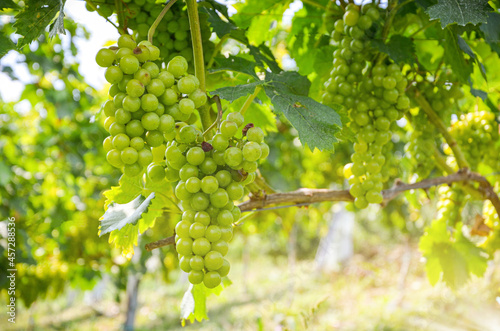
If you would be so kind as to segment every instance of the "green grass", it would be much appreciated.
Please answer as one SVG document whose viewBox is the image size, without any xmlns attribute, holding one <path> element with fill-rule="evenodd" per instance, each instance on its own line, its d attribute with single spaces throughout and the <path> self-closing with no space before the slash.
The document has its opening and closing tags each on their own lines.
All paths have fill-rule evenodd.
<svg viewBox="0 0 500 331">
<path fill-rule="evenodd" d="M 236 248 L 231 257 L 232 269 L 230 274 L 233 284 L 224 290 L 220 296 L 210 296 L 207 301 L 209 321 L 181 327 L 179 320 L 179 305 L 187 284 L 179 282 L 167 286 L 160 280 L 147 276 L 141 285 L 136 323 L 136 330 L 356 330 L 379 330 L 396 331 L 427 330 L 446 331 L 475 330 L 479 331 L 500 330 L 500 305 L 495 301 L 500 294 L 500 277 L 499 256 L 489 268 L 485 279 L 474 279 L 461 290 L 454 292 L 439 283 L 436 287 L 430 286 L 424 274 L 420 255 L 414 245 L 407 248 L 401 244 L 366 244 L 339 273 L 318 274 L 313 260 L 297 261 L 294 267 L 290 267 L 286 256 L 271 257 L 261 253 L 261 244 L 257 236 L 251 236 L 247 242 L 248 256 L 247 263 L 243 264 L 240 250 Z M 118 305 L 113 301 L 113 291 L 109 290 L 104 301 L 92 308 L 84 305 L 80 297 L 72 306 L 67 307 L 67 300 L 63 298 L 49 302 L 39 302 L 28 311 L 20 312 L 15 330 L 27 330 L 30 320 L 35 330 L 119 330 L 124 321 L 125 303 Z M 407 274 L 401 272 L 401 266 L 408 249 L 411 254 L 410 266 Z M 12 329 L 12 325 L 7 325 L 3 319 L 0 323 L 0 329 Z"/>
</svg>

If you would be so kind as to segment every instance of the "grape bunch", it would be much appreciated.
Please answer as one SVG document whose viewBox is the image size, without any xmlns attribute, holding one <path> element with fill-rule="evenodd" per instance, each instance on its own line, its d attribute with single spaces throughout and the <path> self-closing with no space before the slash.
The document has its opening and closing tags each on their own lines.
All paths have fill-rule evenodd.
<svg viewBox="0 0 500 331">
<path fill-rule="evenodd" d="M 462 203 L 465 199 L 465 197 L 461 190 L 455 185 L 450 186 L 446 185 L 442 186 L 438 189 L 439 200 L 437 204 L 437 212 L 436 221 L 443 222 L 448 222 L 449 226 L 453 226 L 460 220 Z"/>
<path fill-rule="evenodd" d="M 333 54 L 334 60 L 330 78 L 325 84 L 326 91 L 323 96 L 323 103 L 328 104 L 334 103 L 344 105 L 348 112 L 351 120 L 350 127 L 357 136 L 358 141 L 354 145 L 354 152 L 351 157 L 352 163 L 346 165 L 344 174 L 349 181 L 351 194 L 355 199 L 355 205 L 359 208 L 366 208 L 369 203 L 380 203 L 383 199 L 381 192 L 383 188 L 383 184 L 389 177 L 382 172 L 386 159 L 386 155 L 391 153 L 390 149 L 384 147 L 391 139 L 391 126 L 396 120 L 401 118 L 409 107 L 410 103 L 405 91 L 408 82 L 402 73 L 399 65 L 380 63 L 372 66 L 369 60 L 371 53 L 368 47 L 369 40 L 365 33 L 380 17 L 379 11 L 375 5 L 369 4 L 362 6 L 361 13 L 356 5 L 350 4 L 342 18 L 336 21 L 332 38 L 338 47 Z"/>
<path fill-rule="evenodd" d="M 411 116 L 411 123 L 412 129 L 407 131 L 408 138 L 408 142 L 405 146 L 405 150 L 406 156 L 410 161 L 413 169 L 412 173 L 415 173 L 421 179 L 428 177 L 434 168 L 434 163 L 429 161 L 432 160 L 435 148 L 435 130 L 433 126 L 429 124 L 428 120 L 424 113 L 421 110 L 418 114 Z"/>
<path fill-rule="evenodd" d="M 112 99 L 103 104 L 102 109 L 106 117 L 104 124 L 105 128 L 111 135 L 104 140 L 104 147 L 107 152 L 107 160 L 113 166 L 121 169 L 125 175 L 133 177 L 142 173 L 146 167 L 153 167 L 164 160 L 165 142 L 174 140 L 178 135 L 180 140 L 191 141 L 196 130 L 191 124 L 197 120 L 195 110 L 207 103 L 207 96 L 199 87 L 199 80 L 194 76 L 186 74 L 188 67 L 187 61 L 183 57 L 177 56 L 169 62 L 165 69 L 160 69 L 153 61 L 159 57 L 159 49 L 145 40 L 137 44 L 131 36 L 123 35 L 118 40 L 118 47 L 103 48 L 96 54 L 96 61 L 99 66 L 106 67 L 105 78 L 111 85 L 109 94 Z M 153 178 L 159 178 L 157 173 Z"/>
<path fill-rule="evenodd" d="M 487 252 L 493 254 L 500 246 L 500 222 L 498 213 L 493 205 L 490 200 L 484 202 L 483 208 L 483 212 L 484 224 L 489 227 L 490 231 L 486 239 L 481 245 Z M 496 189 L 495 191 L 497 192 L 500 190 Z"/>
<path fill-rule="evenodd" d="M 420 76 L 416 77 L 417 82 L 416 87 L 425 97 L 433 109 L 435 111 L 440 114 L 442 118 L 451 117 L 451 107 L 455 101 L 461 99 L 464 95 L 458 84 L 452 82 L 456 79 L 450 74 L 445 73 L 438 77 L 436 81 L 432 82 L 429 81 L 429 77 L 425 80 Z"/>
<path fill-rule="evenodd" d="M 183 144 L 173 141 L 166 150 L 167 180 L 177 182 L 174 193 L 179 200 L 183 212 L 181 221 L 176 224 L 175 231 L 176 249 L 179 255 L 181 269 L 188 274 L 189 281 L 193 284 L 203 283 L 207 288 L 213 288 L 221 284 L 221 278 L 227 275 L 230 267 L 229 263 L 224 257 L 228 251 L 228 242 L 232 237 L 232 224 L 240 218 L 241 210 L 233 203 L 244 196 L 245 186 L 254 180 L 259 160 L 266 158 L 269 153 L 269 146 L 263 142 L 264 134 L 261 129 L 250 124 L 243 128 L 243 139 L 236 139 L 235 135 L 245 120 L 240 113 L 230 113 L 220 126 L 219 132 L 209 142 Z"/>
<path fill-rule="evenodd" d="M 461 115 L 459 120 L 453 123 L 449 129 L 450 133 L 455 139 L 460 147 L 466 158 L 469 162 L 472 169 L 477 169 L 479 163 L 483 163 L 495 169 L 500 169 L 500 159 L 499 128 L 498 124 L 495 120 L 495 115 L 488 111 L 480 111 L 478 112 L 473 112 Z M 444 150 L 446 154 L 452 155 L 451 147 L 445 146 Z"/>
<path fill-rule="evenodd" d="M 187 11 L 183 2 L 178 0 L 167 12 L 157 27 L 153 36 L 156 43 L 160 51 L 160 57 L 166 62 L 177 56 L 183 56 L 191 64 L 193 56 Z M 122 6 L 122 10 L 124 14 L 124 25 L 133 31 L 133 35 L 137 41 L 142 41 L 147 39 L 149 29 L 161 12 L 165 1 L 159 2 L 155 0 L 123 0 Z M 208 21 L 208 15 L 204 13 L 199 14 L 204 54 L 206 58 L 210 57 L 214 49 L 214 45 L 209 39 L 211 35 L 211 31 Z M 108 17 L 115 11 L 114 0 L 107 0 L 106 3 L 98 5 L 98 11 L 101 16 Z"/>
</svg>

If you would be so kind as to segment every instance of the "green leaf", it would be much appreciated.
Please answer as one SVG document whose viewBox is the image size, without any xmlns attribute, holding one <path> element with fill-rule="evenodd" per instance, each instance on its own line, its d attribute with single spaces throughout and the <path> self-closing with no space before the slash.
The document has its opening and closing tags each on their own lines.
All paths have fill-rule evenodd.
<svg viewBox="0 0 500 331">
<path fill-rule="evenodd" d="M 296 72 L 292 71 L 288 71 L 286 72 L 282 72 L 278 74 L 275 74 L 267 72 L 266 75 L 266 82 L 270 83 L 273 87 L 278 89 L 283 92 L 288 93 L 305 96 L 309 95 L 309 89 L 311 84 L 307 77 L 303 76 Z"/>
<path fill-rule="evenodd" d="M 235 71 L 247 74 L 255 78 L 255 79 L 259 79 L 255 71 L 257 64 L 254 62 L 248 60 L 241 57 L 233 56 L 229 56 L 228 58 L 221 56 L 213 58 L 218 66 L 208 71 L 211 73 L 228 70 L 229 71 Z"/>
<path fill-rule="evenodd" d="M 115 203 L 109 206 L 105 213 L 100 219 L 99 234 L 100 237 L 105 234 L 115 230 L 119 230 L 129 224 L 136 225 L 144 212 L 148 209 L 152 199 L 156 196 L 152 193 L 146 198 L 140 195 L 130 202 L 125 204 L 121 204 Z"/>
<path fill-rule="evenodd" d="M 484 34 L 486 40 L 494 51 L 500 54 L 500 14 L 495 12 L 488 13 L 487 24 L 481 24 L 480 29 Z"/>
<path fill-rule="evenodd" d="M 138 227 L 132 224 L 127 224 L 126 226 L 118 230 L 111 232 L 109 238 L 109 243 L 113 243 L 115 247 L 119 248 L 122 252 L 122 254 L 129 259 L 131 259 L 134 253 L 134 246 L 137 246 L 139 234 Z"/>
<path fill-rule="evenodd" d="M 388 43 L 386 44 L 381 40 L 373 40 L 372 43 L 379 51 L 387 54 L 394 61 L 399 64 L 405 63 L 410 64 L 415 64 L 415 45 L 411 39 L 400 35 L 392 35 Z"/>
<path fill-rule="evenodd" d="M 57 16 L 57 18 L 52 25 L 49 32 L 49 38 L 52 38 L 59 34 L 61 34 L 65 35 L 64 20 L 65 15 L 64 14 L 63 7 L 64 9 L 64 4 L 62 0 L 60 0 L 60 6 L 59 13 Z"/>
<path fill-rule="evenodd" d="M 205 319 L 208 320 L 206 308 L 206 303 L 207 291 L 206 287 L 202 284 L 195 284 L 197 285 L 190 284 L 189 288 L 185 293 L 181 302 L 181 320 L 182 326 L 185 326 L 185 321 L 188 320 L 192 323 L 196 320 L 200 322 Z"/>
<path fill-rule="evenodd" d="M 57 1 L 31 0 L 27 0 L 24 9 L 15 17 L 17 22 L 13 23 L 17 33 L 24 37 L 19 38 L 17 46 L 20 48 L 30 43 L 41 35 L 45 29 L 54 19 L 58 13 L 62 13 L 65 0 Z"/>
<path fill-rule="evenodd" d="M 483 276 L 487 268 L 487 258 L 482 255 L 483 250 L 477 246 L 462 234 L 464 233 L 460 230 L 462 225 L 460 222 L 457 226 L 454 238 L 455 240 L 454 246 L 456 249 L 464 258 L 467 263 L 467 268 L 468 272 L 473 274 L 479 277 Z"/>
<path fill-rule="evenodd" d="M 451 237 L 445 221 L 433 221 L 430 227 L 426 227 L 426 233 L 420 239 L 419 247 L 426 259 L 426 270 L 430 283 L 434 286 L 442 276 L 443 281 L 452 289 L 456 289 L 465 284 L 472 274 L 480 276 L 485 272 L 487 265 L 486 258 L 481 255 L 482 250 L 469 240 L 463 236 L 461 229 L 462 223 L 457 223 L 453 237 Z"/>
<path fill-rule="evenodd" d="M 122 204 L 127 203 L 139 195 L 142 191 L 142 181 L 140 176 L 130 177 L 123 175 L 119 181 L 119 186 L 110 187 L 112 188 L 104 192 L 103 195 L 107 198 L 105 202 L 105 209 L 112 203 L 118 203 Z"/>
<path fill-rule="evenodd" d="M 453 71 L 457 76 L 461 82 L 465 84 L 473 71 L 472 64 L 465 59 L 464 54 L 459 45 L 457 35 L 450 27 L 445 29 L 445 41 L 443 46 L 445 50 L 444 55 L 444 59 L 446 63 L 450 65 Z"/>
<path fill-rule="evenodd" d="M 1 161 L 0 162 L 0 186 L 1 186 L 5 187 L 11 180 L 14 176 L 14 174 L 11 169 L 8 165 Z"/>
<path fill-rule="evenodd" d="M 439 19 L 443 28 L 450 24 L 457 23 L 463 26 L 469 23 L 475 24 L 484 23 L 487 21 L 488 14 L 492 9 L 488 2 L 483 0 L 438 0 L 437 4 L 430 7 L 425 11 L 430 15 L 430 20 L 434 20 Z"/>
<path fill-rule="evenodd" d="M 200 12 L 204 12 L 204 13 L 208 14 L 208 20 L 212 29 L 216 33 L 219 38 L 221 38 L 225 35 L 231 33 L 231 31 L 236 30 L 237 26 L 229 19 L 223 20 L 217 11 L 221 12 L 214 3 L 210 2 L 212 6 L 210 6 L 206 3 L 202 2 L 200 5 Z M 227 10 L 225 16 L 228 17 Z"/>
<path fill-rule="evenodd" d="M 269 48 L 263 44 L 259 45 L 258 47 L 248 44 L 247 45 L 248 49 L 249 47 L 249 52 L 254 58 L 256 62 L 260 67 L 265 68 L 264 64 L 266 64 L 272 72 L 276 73 L 280 73 L 282 70 L 277 63 L 275 58 L 273 54 Z"/>
<path fill-rule="evenodd" d="M 484 79 L 487 81 L 486 71 L 484 66 L 479 60 L 477 56 L 463 38 L 459 36 L 457 36 L 458 45 L 462 51 L 469 55 L 478 65 L 480 69 L 480 71 Z"/>
<path fill-rule="evenodd" d="M 340 131 L 342 124 L 339 116 L 335 110 L 316 101 L 308 97 L 293 94 L 285 93 L 270 86 L 264 88 L 267 95 L 271 100 L 277 113 L 283 113 L 286 117 L 299 133 L 299 138 L 303 144 L 306 144 L 311 150 L 315 149 L 333 151 L 334 145 L 338 140 L 335 136 Z"/>
<path fill-rule="evenodd" d="M 212 95 L 217 95 L 224 100 L 233 101 L 247 95 L 252 94 L 257 86 L 264 84 L 264 81 L 259 81 L 251 83 L 240 85 L 224 87 L 215 90 L 209 93 Z"/>
<path fill-rule="evenodd" d="M 469 77 L 469 82 L 470 90 L 471 94 L 476 97 L 480 97 L 484 102 L 488 96 L 486 92 L 481 90 L 475 89 L 473 87 L 472 81 Z"/>
<path fill-rule="evenodd" d="M 7 9 L 17 9 L 18 7 L 18 5 L 11 0 L 0 0 L 0 10 Z"/>
<path fill-rule="evenodd" d="M 268 15 L 267 10 L 273 9 L 271 8 L 279 3 L 284 2 L 284 0 L 268 0 L 264 1 L 260 0 L 247 0 L 246 2 L 233 4 L 233 7 L 237 10 L 236 14 L 232 16 L 233 21 L 241 28 L 245 28 L 249 27 L 252 23 L 256 16 L 261 16 L 265 11 Z"/>
</svg>

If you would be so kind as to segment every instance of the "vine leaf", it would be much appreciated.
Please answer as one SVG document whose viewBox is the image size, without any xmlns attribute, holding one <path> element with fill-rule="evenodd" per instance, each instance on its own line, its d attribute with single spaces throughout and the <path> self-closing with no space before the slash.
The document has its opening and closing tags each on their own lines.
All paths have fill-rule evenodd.
<svg viewBox="0 0 500 331">
<path fill-rule="evenodd" d="M 23 36 L 18 41 L 17 47 L 20 48 L 30 43 L 41 35 L 49 24 L 58 16 L 64 17 L 63 11 L 65 0 L 55 1 L 33 0 L 27 0 L 24 9 L 15 17 L 17 22 L 13 23 L 17 33 Z M 56 19 L 59 23 L 54 25 L 51 31 L 64 31 L 64 29 L 59 26 L 63 24 L 63 20 Z"/>
<path fill-rule="evenodd" d="M 462 37 L 458 36 L 457 37 L 458 45 L 463 52 L 464 52 L 472 58 L 478 65 L 480 69 L 482 75 L 485 80 L 487 81 L 486 70 L 484 66 L 479 60 L 479 59 L 476 54 L 475 54 L 467 43 Z"/>
<path fill-rule="evenodd" d="M 0 10 L 7 9 L 13 9 L 18 8 L 18 5 L 11 0 L 0 0 Z"/>
<path fill-rule="evenodd" d="M 271 100 L 277 113 L 282 113 L 298 131 L 301 142 L 307 145 L 311 150 L 315 149 L 333 151 L 334 144 L 338 142 L 336 135 L 340 131 L 342 124 L 340 117 L 333 109 L 318 102 L 308 97 L 286 93 L 280 93 L 280 90 L 272 87 L 265 87 L 265 91 L 267 95 Z"/>
<path fill-rule="evenodd" d="M 264 80 L 260 80 L 255 82 L 229 87 L 222 87 L 210 93 L 213 95 L 219 95 L 221 98 L 232 102 L 239 98 L 247 95 L 253 93 L 256 86 L 262 86 L 267 96 L 273 105 L 275 113 L 282 114 L 286 117 L 299 133 L 299 138 L 303 144 L 305 144 L 312 150 L 316 149 L 333 151 L 334 145 L 338 140 L 336 137 L 342 127 L 342 122 L 338 113 L 340 106 L 334 109 L 320 103 L 308 97 L 309 89 L 311 84 L 307 78 L 295 72 L 282 72 L 278 74 L 267 72 Z"/>
<path fill-rule="evenodd" d="M 214 57 L 217 67 L 209 70 L 211 74 L 212 73 L 227 70 L 237 71 L 251 76 L 258 79 L 255 69 L 257 65 L 255 62 L 239 57 L 235 56 L 223 57 L 225 56 Z"/>
<path fill-rule="evenodd" d="M 6 54 L 11 50 L 15 49 L 15 45 L 13 41 L 7 36 L 2 33 L 0 33 L 0 58 L 4 56 Z"/>
<path fill-rule="evenodd" d="M 64 5 L 63 0 L 59 0 L 60 4 L 59 14 L 58 14 L 56 19 L 52 25 L 49 32 L 49 38 L 52 38 L 59 34 L 65 34 L 64 23 L 64 19 L 65 15 L 63 11 Z"/>
<path fill-rule="evenodd" d="M 487 24 L 481 24 L 480 29 L 484 34 L 486 40 L 494 51 L 500 54 L 500 14 L 495 12 L 489 12 L 488 15 Z"/>
<path fill-rule="evenodd" d="M 444 49 L 444 59 L 446 63 L 450 65 L 453 71 L 457 76 L 462 83 L 466 84 L 470 75 L 471 75 L 473 71 L 473 67 L 471 63 L 465 59 L 464 54 L 459 44 L 458 36 L 450 26 L 444 30 L 445 34 Z"/>
<path fill-rule="evenodd" d="M 464 26 L 469 23 L 475 24 L 486 23 L 487 21 L 488 14 L 492 9 L 488 2 L 483 0 L 438 0 L 438 3 L 428 8 L 426 11 L 429 15 L 431 20 L 440 19 L 441 27 L 444 28 L 450 24 L 457 23 L 460 25 Z"/>
<path fill-rule="evenodd" d="M 452 289 L 457 289 L 465 284 L 472 274 L 480 276 L 485 272 L 487 265 L 487 259 L 481 255 L 482 250 L 476 246 L 462 234 L 462 223 L 457 223 L 453 237 L 451 237 L 448 231 L 446 222 L 439 221 L 435 221 L 426 229 L 426 233 L 420 239 L 419 247 L 427 261 L 426 264 L 426 270 L 428 278 L 431 284 L 434 285 L 441 279 Z"/>
<path fill-rule="evenodd" d="M 195 284 L 197 285 L 190 284 L 189 288 L 185 293 L 181 302 L 180 308 L 181 310 L 181 321 L 183 328 L 185 325 L 187 319 L 192 323 L 196 320 L 200 322 L 205 319 L 209 320 L 208 319 L 206 307 L 206 303 L 207 291 L 206 287 L 202 284 Z"/>
<path fill-rule="evenodd" d="M 210 92 L 211 95 L 219 95 L 219 97 L 225 100 L 232 101 L 239 99 L 239 98 L 253 93 L 256 87 L 264 84 L 264 81 L 259 81 L 251 83 L 233 86 L 223 87 Z"/>
<path fill-rule="evenodd" d="M 106 198 L 105 205 L 105 209 L 112 203 L 117 203 L 124 204 L 129 202 L 139 195 L 142 190 L 142 182 L 140 176 L 132 177 L 122 176 L 119 181 L 119 186 L 114 186 L 109 190 L 105 191 L 103 194 Z"/>
<path fill-rule="evenodd" d="M 372 43 L 379 51 L 387 54 L 394 61 L 399 64 L 405 63 L 410 64 L 414 64 L 415 62 L 414 53 L 415 55 L 415 45 L 411 39 L 400 35 L 392 35 L 388 43 L 385 44 L 382 40 L 373 40 Z"/>
<path fill-rule="evenodd" d="M 140 195 L 128 203 L 124 204 L 112 203 L 107 209 L 105 213 L 100 220 L 99 235 L 100 237 L 105 234 L 115 230 L 119 230 L 129 224 L 136 225 L 143 213 L 147 211 L 152 199 L 156 196 L 153 192 L 146 198 Z"/>
</svg>

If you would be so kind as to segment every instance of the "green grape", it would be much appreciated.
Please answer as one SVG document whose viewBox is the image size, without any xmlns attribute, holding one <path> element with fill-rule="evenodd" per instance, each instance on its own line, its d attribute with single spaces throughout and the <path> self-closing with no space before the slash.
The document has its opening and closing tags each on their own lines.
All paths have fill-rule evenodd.
<svg viewBox="0 0 500 331">
<path fill-rule="evenodd" d="M 218 224 L 222 227 L 226 227 L 230 225 L 234 222 L 234 218 L 232 213 L 230 211 L 226 210 L 223 210 L 218 214 L 217 219 Z"/>
<path fill-rule="evenodd" d="M 99 66 L 104 67 L 110 67 L 113 63 L 115 60 L 115 52 L 109 49 L 104 48 L 99 50 L 96 56 L 96 62 Z"/>
<path fill-rule="evenodd" d="M 144 167 L 150 164 L 153 160 L 153 155 L 150 149 L 146 148 L 142 149 L 138 152 L 138 163 L 143 167 Z"/>
<path fill-rule="evenodd" d="M 191 223 L 187 221 L 183 220 L 179 222 L 178 222 L 175 227 L 175 233 L 181 238 L 189 238 L 190 236 L 190 229 Z"/>
<path fill-rule="evenodd" d="M 191 205 L 194 210 L 198 211 L 202 211 L 206 209 L 209 205 L 211 201 L 207 195 L 203 193 L 199 192 L 195 194 L 194 194 L 191 200 Z"/>
<path fill-rule="evenodd" d="M 204 258 L 198 255 L 195 255 L 191 257 L 190 262 L 190 266 L 192 270 L 202 271 L 205 266 L 205 262 Z"/>
<path fill-rule="evenodd" d="M 224 156 L 224 160 L 227 165 L 232 166 L 238 166 L 243 160 L 243 154 L 241 150 L 235 147 L 230 147 L 225 151 Z"/>
<path fill-rule="evenodd" d="M 202 164 L 205 159 L 205 153 L 202 148 L 198 147 L 193 147 L 188 150 L 188 151 L 186 155 L 187 162 L 191 164 L 196 166 Z"/>
<path fill-rule="evenodd" d="M 193 284 L 197 284 L 201 283 L 204 279 L 205 275 L 204 275 L 203 271 L 191 270 L 188 275 L 188 280 Z"/>
<path fill-rule="evenodd" d="M 205 256 L 211 249 L 211 245 L 209 241 L 205 238 L 203 237 L 204 238 L 199 238 L 194 240 L 192 244 L 192 250 L 194 254 L 201 256 Z"/>
<path fill-rule="evenodd" d="M 123 78 L 123 74 L 122 70 L 118 67 L 115 66 L 111 66 L 107 68 L 105 72 L 105 78 L 109 83 L 114 84 L 119 83 Z"/>
<path fill-rule="evenodd" d="M 185 256 L 187 255 L 191 255 L 194 251 L 194 243 L 192 239 L 188 238 L 181 238 L 176 244 L 176 249 L 178 253 Z"/>
<path fill-rule="evenodd" d="M 221 284 L 221 276 L 215 271 L 210 271 L 205 274 L 203 280 L 204 285 L 208 288 L 214 288 Z"/>
<path fill-rule="evenodd" d="M 221 208 L 225 206 L 228 203 L 229 199 L 228 193 L 224 189 L 220 188 L 210 195 L 210 200 L 209 200 L 212 205 L 217 208 Z"/>
<path fill-rule="evenodd" d="M 261 128 L 257 127 L 253 127 L 249 129 L 246 134 L 248 140 L 252 142 L 261 143 L 263 142 L 264 137 L 264 133 Z"/>
<path fill-rule="evenodd" d="M 213 251 L 217 251 L 218 252 L 223 256 L 224 256 L 227 254 L 228 250 L 228 245 L 226 241 L 224 240 L 219 240 L 219 241 L 212 243 L 211 248 Z"/>
<path fill-rule="evenodd" d="M 121 70 L 126 74 L 134 74 L 139 68 L 139 61 L 135 56 L 131 55 L 124 55 L 120 60 L 119 65 Z"/>
<path fill-rule="evenodd" d="M 261 157 L 262 153 L 261 148 L 259 143 L 251 141 L 248 141 L 244 146 L 242 150 L 243 156 L 247 161 L 256 161 Z"/>
<path fill-rule="evenodd" d="M 197 222 L 194 222 L 190 227 L 189 231 L 189 235 L 194 239 L 201 238 L 205 236 L 206 226 L 201 223 Z"/>
<path fill-rule="evenodd" d="M 229 262 L 225 259 L 223 259 L 223 263 L 222 265 L 217 271 L 221 277 L 224 277 L 228 275 L 230 270 L 230 266 Z"/>
<path fill-rule="evenodd" d="M 235 122 L 239 128 L 244 122 L 244 118 L 242 114 L 238 112 L 228 113 L 226 120 L 233 122 Z"/>
<path fill-rule="evenodd" d="M 223 264 L 224 259 L 221 253 L 217 251 L 210 251 L 205 255 L 204 260 L 204 264 L 207 269 L 208 270 L 213 271 L 219 269 Z"/>
<path fill-rule="evenodd" d="M 215 225 L 212 225 L 208 226 L 205 232 L 205 237 L 212 243 L 218 241 L 220 238 L 221 240 L 222 232 L 219 226 Z"/>
<path fill-rule="evenodd" d="M 137 176 L 142 173 L 143 168 L 137 163 L 132 163 L 134 164 L 125 164 L 124 169 L 124 174 L 129 177 L 133 177 Z"/>
<path fill-rule="evenodd" d="M 206 226 L 207 226 L 210 224 L 211 218 L 209 214 L 205 211 L 200 211 L 195 214 L 194 219 L 195 222 L 198 222 Z"/>
<path fill-rule="evenodd" d="M 218 188 L 218 182 L 216 178 L 212 176 L 205 176 L 201 181 L 201 188 L 204 193 L 209 194 L 214 193 Z"/>
<path fill-rule="evenodd" d="M 157 182 L 163 180 L 165 177 L 165 172 L 164 167 L 158 164 L 154 164 L 148 168 L 147 174 L 150 179 L 155 182 Z"/>
</svg>

